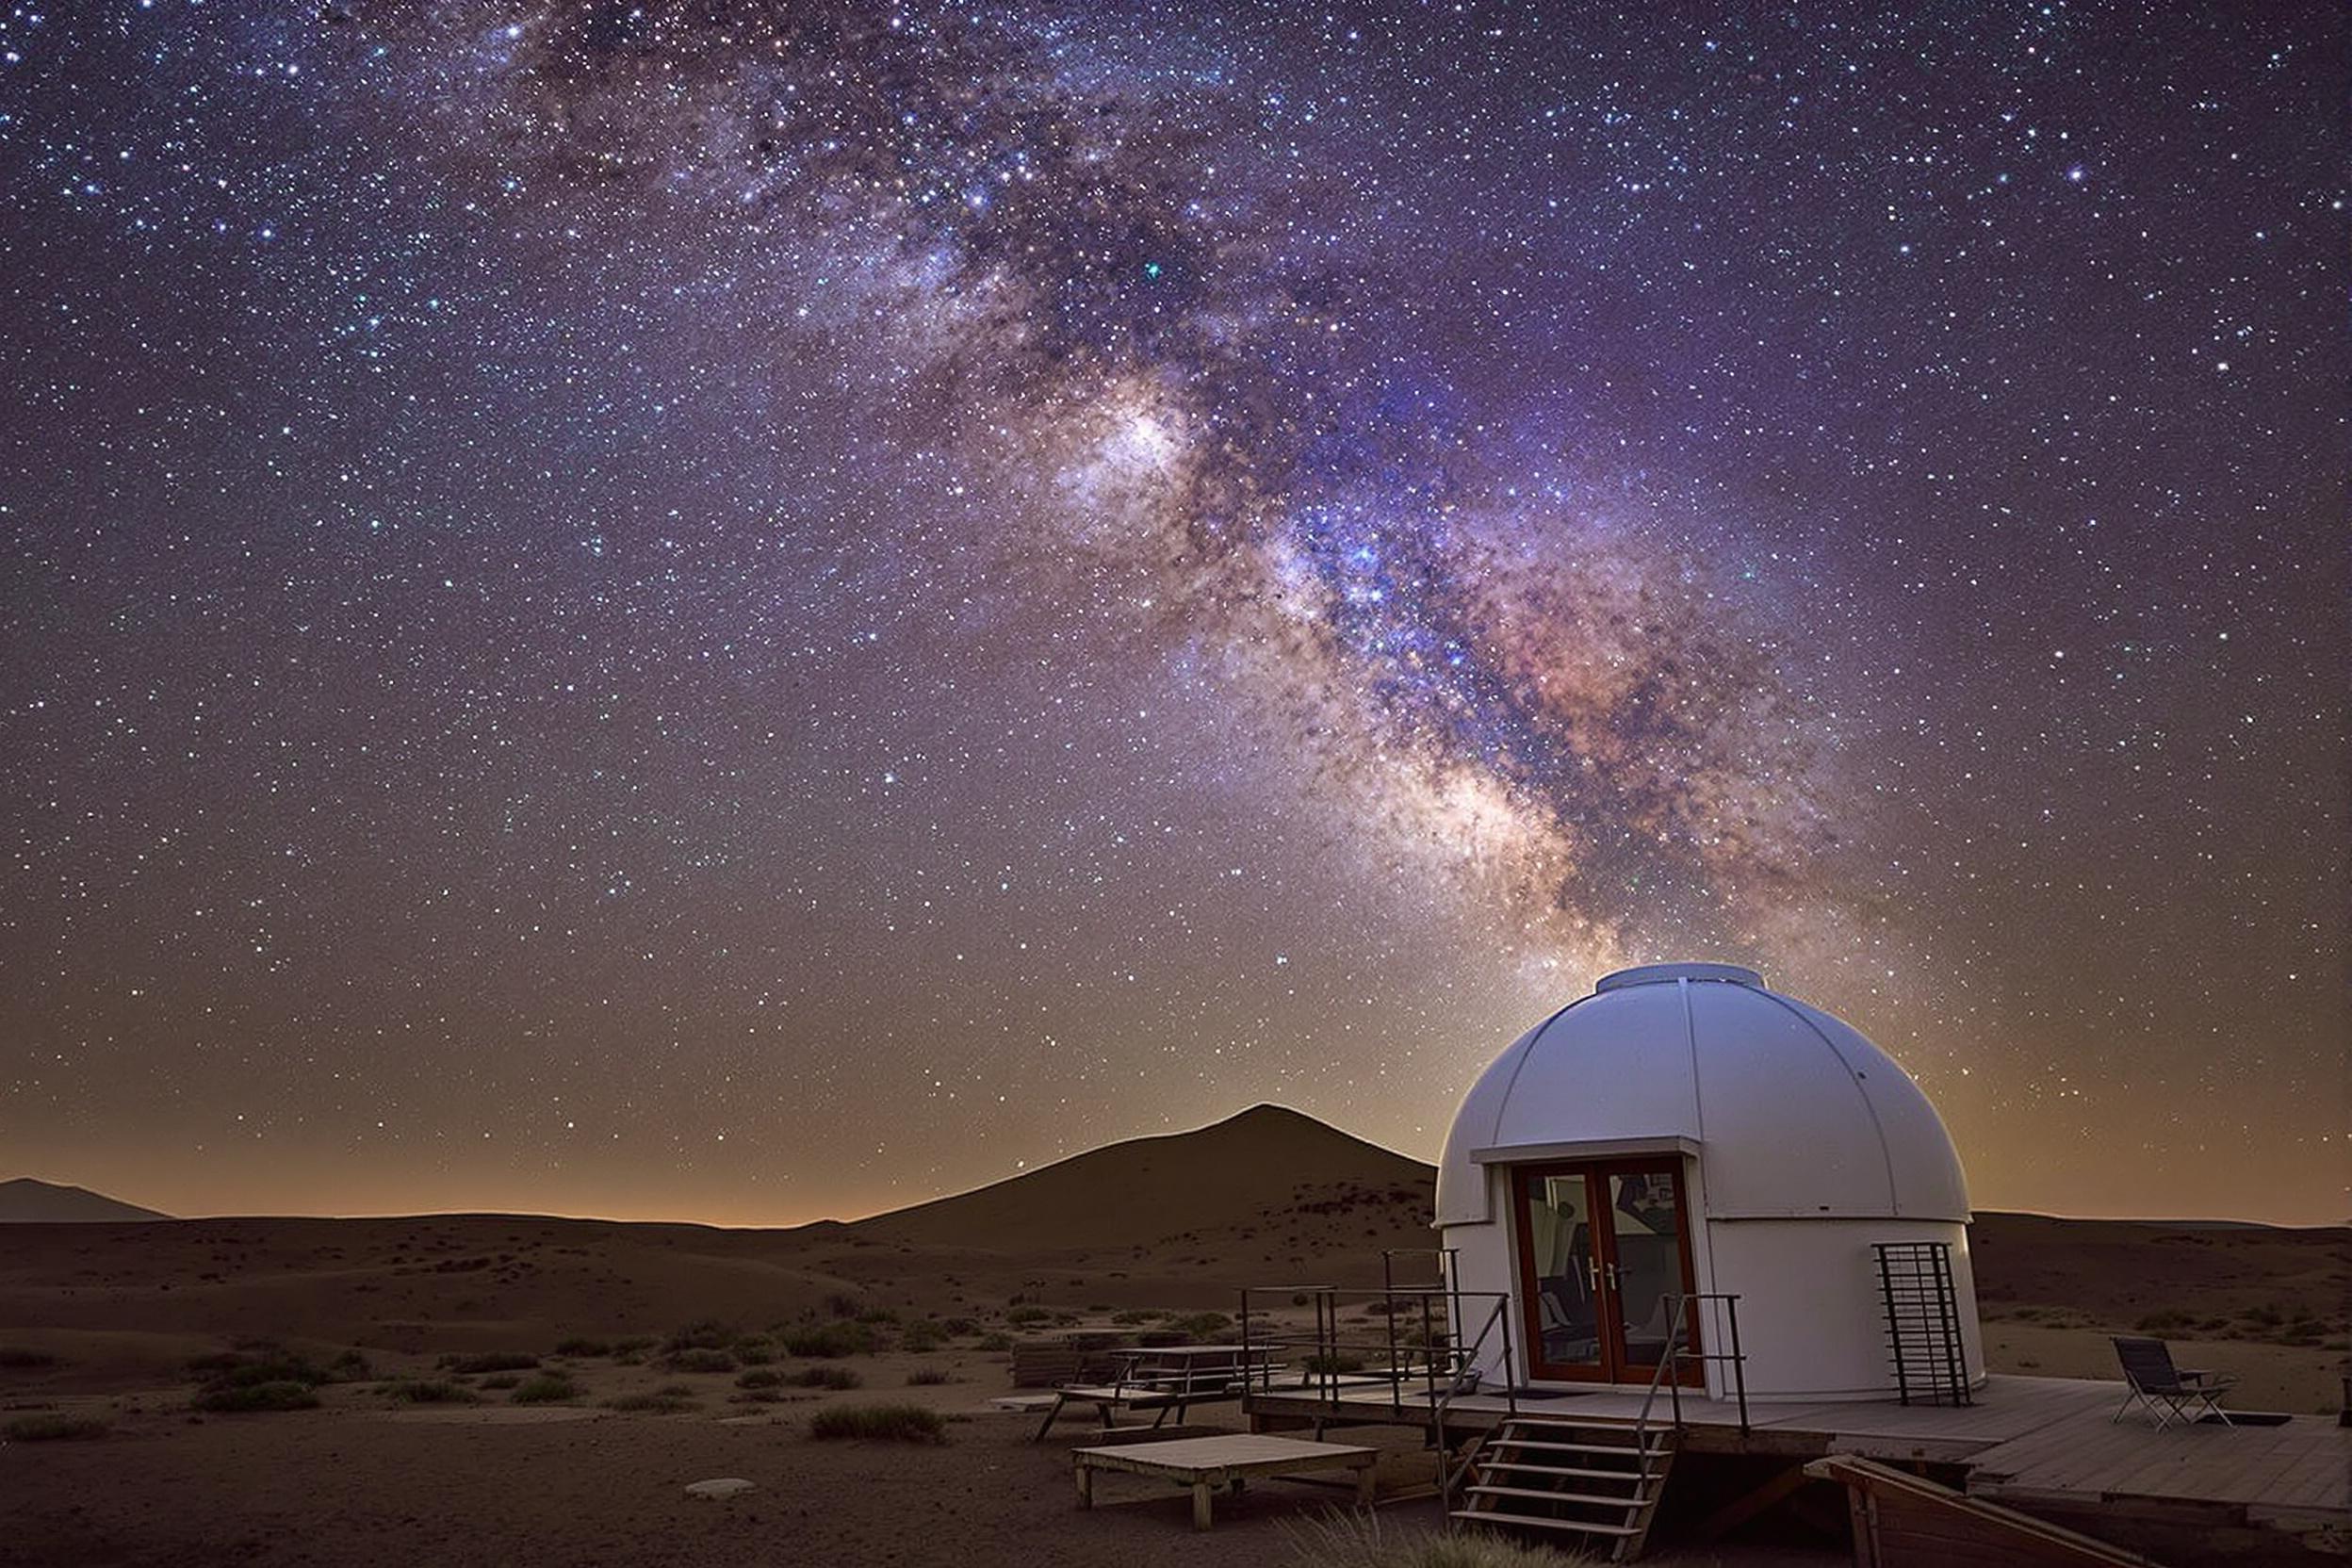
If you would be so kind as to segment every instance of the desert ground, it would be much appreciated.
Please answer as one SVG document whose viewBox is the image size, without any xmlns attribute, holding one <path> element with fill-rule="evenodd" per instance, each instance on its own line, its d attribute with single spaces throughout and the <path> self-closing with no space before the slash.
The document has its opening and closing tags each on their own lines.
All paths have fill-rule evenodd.
<svg viewBox="0 0 2352 1568">
<path fill-rule="evenodd" d="M 1077 1415 L 1036 1445 L 1033 1419 L 989 1404 L 1011 1391 L 1011 1346 L 1088 1330 L 1219 1337 L 1240 1285 L 1278 1279 L 1377 1284 L 1381 1249 L 1426 1247 L 1429 1169 L 1288 1112 L 1263 1108 L 1195 1134 L 1115 1146 L 986 1190 L 862 1222 L 763 1232 L 498 1216 L 6 1225 L 0 1236 L 0 1493 L 8 1499 L 0 1564 L 741 1563 L 1305 1563 L 1329 1560 L 1299 1533 L 1337 1494 L 1276 1481 L 1222 1503 L 1217 1529 L 1195 1536 L 1180 1494 L 1128 1477 L 1106 1481 L 1093 1511 L 1075 1508 L 1067 1450 L 1093 1436 Z M 2181 1362 L 2239 1371 L 2241 1408 L 2334 1411 L 2345 1366 L 2346 1233 L 1981 1216 L 1971 1240 L 1991 1368 L 2055 1376 L 2112 1376 L 2106 1333 L 2144 1327 L 2171 1340 Z M 1410 1534 L 1438 1526 L 1416 1434 L 1381 1435 L 1382 1528 Z M 819 1438 L 819 1417 L 879 1404 L 916 1406 L 909 1441 Z M 1839 1561 L 1818 1542 L 1742 1542 L 1682 1560 L 1730 1564 Z M 721 1502 L 688 1496 L 689 1482 L 742 1477 L 754 1488 Z M 1196 1425 L 1233 1425 L 1231 1406 L 1194 1413 Z"/>
</svg>

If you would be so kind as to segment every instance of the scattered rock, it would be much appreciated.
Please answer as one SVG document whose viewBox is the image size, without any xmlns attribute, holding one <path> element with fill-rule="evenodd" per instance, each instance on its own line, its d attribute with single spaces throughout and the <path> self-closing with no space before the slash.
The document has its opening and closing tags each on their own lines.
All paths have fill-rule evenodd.
<svg viewBox="0 0 2352 1568">
<path fill-rule="evenodd" d="M 742 1478 L 720 1478 L 702 1480 L 687 1485 L 684 1490 L 689 1495 L 702 1498 L 722 1499 L 754 1489 L 756 1483 Z"/>
</svg>

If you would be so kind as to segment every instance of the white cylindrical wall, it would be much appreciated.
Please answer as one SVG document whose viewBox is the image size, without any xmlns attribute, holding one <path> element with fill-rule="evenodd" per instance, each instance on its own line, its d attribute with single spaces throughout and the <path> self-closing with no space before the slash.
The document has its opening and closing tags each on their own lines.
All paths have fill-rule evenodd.
<svg viewBox="0 0 2352 1568">
<path fill-rule="evenodd" d="M 1455 1326 L 1459 1343 L 1468 1344 L 1486 1325 L 1495 1293 L 1508 1293 L 1510 1299 L 1504 1309 L 1509 1317 L 1508 1341 L 1514 1363 L 1507 1366 L 1502 1359 L 1506 1338 L 1499 1330 L 1490 1330 L 1484 1342 L 1477 1346 L 1474 1364 L 1487 1388 L 1525 1381 L 1524 1317 L 1519 1306 L 1515 1266 L 1508 1225 L 1491 1221 L 1445 1227 L 1440 1245 L 1456 1250 L 1456 1282 L 1463 1294 L 1461 1303 L 1462 1321 Z"/>
<path fill-rule="evenodd" d="M 1714 1290 L 1739 1293 L 1738 1315 L 1750 1400 L 1868 1400 L 1892 1397 L 1896 1391 L 1873 1243 L 1940 1240 L 1952 1246 L 1956 1299 L 1966 1363 L 1972 1384 L 1984 1380 L 1981 1335 L 1965 1226 L 1957 1222 L 1868 1219 L 1720 1220 L 1708 1225 Z M 1709 1386 L 1729 1393 L 1728 1369 L 1712 1367 Z"/>
<path fill-rule="evenodd" d="M 1748 1398 L 1756 1402 L 1876 1400 L 1896 1394 L 1873 1242 L 1942 1241 L 1951 1245 L 1965 1361 L 1972 1385 L 1984 1381 L 1982 1341 L 1965 1224 L 1945 1220 L 1786 1218 L 1703 1221 L 1693 1240 L 1699 1291 L 1735 1293 Z M 1496 1293 L 1510 1292 L 1511 1365 L 1503 1365 L 1501 1335 L 1491 1332 L 1475 1361 L 1487 1386 L 1528 1381 L 1526 1322 L 1520 1304 L 1514 1229 L 1507 1220 L 1509 1168 L 1495 1166 L 1481 1173 L 1501 1190 L 1492 1196 L 1493 1221 L 1444 1227 L 1441 1245 L 1457 1250 L 1457 1281 L 1465 1297 L 1461 1334 L 1476 1335 Z M 1711 1361 L 1706 1367 L 1708 1392 L 1728 1398 L 1733 1389 L 1728 1364 Z M 1703 1307 L 1702 1331 L 1710 1341 L 1723 1331 L 1721 1309 L 1709 1302 Z"/>
</svg>

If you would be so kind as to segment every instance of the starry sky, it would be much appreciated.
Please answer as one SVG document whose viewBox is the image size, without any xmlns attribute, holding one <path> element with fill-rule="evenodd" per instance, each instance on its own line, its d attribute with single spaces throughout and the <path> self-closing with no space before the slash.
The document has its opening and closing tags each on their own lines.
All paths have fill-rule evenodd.
<svg viewBox="0 0 2352 1568">
<path fill-rule="evenodd" d="M 1427 1158 L 1472 1076 L 1527 1025 L 1629 961 L 1725 957 L 1855 1021 L 1919 1077 L 1955 1132 L 1981 1207 L 2323 1222 L 2346 1214 L 2344 15 L 2325 4 L 1678 7 L 1434 4 L 800 4 L 778 0 L 19 0 L 0 24 L 0 1165 L 183 1213 L 507 1209 L 770 1224 L 874 1211 L 1275 1099 Z"/>
</svg>

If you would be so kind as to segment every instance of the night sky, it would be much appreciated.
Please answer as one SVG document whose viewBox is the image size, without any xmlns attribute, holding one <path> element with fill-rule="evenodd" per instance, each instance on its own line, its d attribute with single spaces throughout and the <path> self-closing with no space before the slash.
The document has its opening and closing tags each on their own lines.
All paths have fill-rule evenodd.
<svg viewBox="0 0 2352 1568">
<path fill-rule="evenodd" d="M 0 26 L 0 1165 L 179 1212 L 510 1209 L 772 1223 L 874 1211 L 1275 1099 L 1428 1157 L 1469 1079 L 1527 1024 L 1628 961 L 1723 957 L 1855 1021 L 1919 1077 L 1957 1135 L 1981 1207 L 2321 1221 L 2346 1214 L 2345 20 L 2336 6 L 1019 6 L 23 0 Z"/>
</svg>

